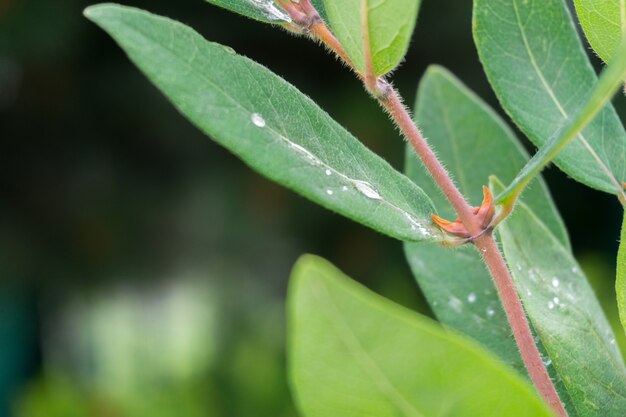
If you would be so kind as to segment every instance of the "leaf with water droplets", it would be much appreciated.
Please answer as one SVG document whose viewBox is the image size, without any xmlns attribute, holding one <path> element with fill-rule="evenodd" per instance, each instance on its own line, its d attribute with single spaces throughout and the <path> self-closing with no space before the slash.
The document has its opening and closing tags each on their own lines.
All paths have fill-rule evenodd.
<svg viewBox="0 0 626 417">
<path fill-rule="evenodd" d="M 292 274 L 288 299 L 288 359 L 293 391 L 302 415 L 306 417 L 388 417 L 451 416 L 474 417 L 548 417 L 553 415 L 530 385 L 494 356 L 473 342 L 453 332 L 447 331 L 431 320 L 380 297 L 350 279 L 325 260 L 305 255 L 296 265 Z"/>
<path fill-rule="evenodd" d="M 343 46 L 358 71 L 365 74 L 367 56 L 371 57 L 374 72 L 376 76 L 383 75 L 392 70 L 402 61 L 407 51 L 415 25 L 421 0 L 324 0 L 326 10 L 331 28 Z"/>
<path fill-rule="evenodd" d="M 614 54 L 622 38 L 626 32 L 626 0 L 574 0 L 576 11 L 585 34 L 590 44 L 597 54 L 606 62 L 610 62 L 611 58 Z"/>
<path fill-rule="evenodd" d="M 482 199 L 481 187 L 488 184 L 489 176 L 493 174 L 511 181 L 529 158 L 512 132 L 498 115 L 448 71 L 438 66 L 430 66 L 419 85 L 416 109 L 418 123 L 461 190 L 476 206 Z M 491 278 L 478 253 L 469 245 L 452 250 L 434 245 L 405 244 L 405 252 L 412 270 L 433 311 L 441 322 L 477 340 L 523 374 L 524 367 Z M 563 244 L 568 245 L 567 233 L 543 181 L 534 181 L 522 197 L 538 211 Z M 407 147 L 405 172 L 431 196 L 439 215 L 454 219 L 455 214 L 410 147 Z M 460 308 L 450 308 L 450 299 L 462 300 Z M 493 157 L 485 158 L 485 150 Z"/>
<path fill-rule="evenodd" d="M 131 59 L 186 117 L 207 134 L 237 155 L 258 172 L 326 207 L 398 239 L 413 241 L 440 240 L 439 232 L 429 223 L 433 207 L 427 195 L 411 181 L 369 150 L 314 103 L 295 88 L 262 66 L 217 44 L 208 42 L 190 28 L 174 21 L 132 8 L 113 5 L 88 7 L 85 14 L 110 34 L 128 54 Z"/>
<path fill-rule="evenodd" d="M 490 82 L 503 107 L 528 138 L 538 146 L 542 146 L 564 123 L 566 119 L 576 112 L 596 83 L 597 77 L 583 48 L 564 0 L 475 0 L 474 5 L 474 38 L 481 61 Z M 588 186 L 614 194 L 621 193 L 621 182 L 626 179 L 626 133 L 613 107 L 610 103 L 595 118 L 555 159 L 555 163 L 566 173 Z"/>
<path fill-rule="evenodd" d="M 626 334 L 626 212 L 625 214 L 622 229 L 619 249 L 617 261 L 617 267 L 616 290 L 620 319 L 625 332 Z"/>
<path fill-rule="evenodd" d="M 547 352 L 553 366 L 566 388 L 579 416 L 623 417 L 626 406 L 626 371 L 621 354 L 614 342 L 615 336 L 590 285 L 570 251 L 555 237 L 538 216 L 522 201 L 511 216 L 497 228 L 508 265 L 518 265 L 511 272 L 529 319 Z M 502 191 L 503 185 L 494 180 L 493 191 Z"/>
</svg>

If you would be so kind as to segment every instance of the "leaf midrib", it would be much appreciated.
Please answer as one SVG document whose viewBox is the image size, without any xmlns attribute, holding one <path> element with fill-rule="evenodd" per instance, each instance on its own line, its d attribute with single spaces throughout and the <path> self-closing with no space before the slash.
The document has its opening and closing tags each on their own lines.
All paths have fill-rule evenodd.
<svg viewBox="0 0 626 417">
<path fill-rule="evenodd" d="M 534 54 L 531 49 L 526 35 L 525 28 L 521 20 L 518 9 L 517 0 L 512 0 L 517 22 L 524 45 L 532 66 L 538 76 L 546 91 L 565 120 L 567 120 L 569 116 L 563 107 L 552 89 L 549 85 L 537 63 Z M 596 161 L 608 178 L 615 186 L 618 193 L 622 192 L 621 187 L 619 183 L 610 170 L 591 146 L 581 132 L 577 137 L 582 143 L 585 148 Z M 622 0 L 622 7 L 623 5 L 626 0 Z"/>
<path fill-rule="evenodd" d="M 326 286 L 320 279 L 312 281 L 317 289 L 314 293 L 319 303 L 329 308 L 324 308 L 318 309 L 324 313 L 335 328 L 337 334 L 344 344 L 357 360 L 375 386 L 377 386 L 382 394 L 386 397 L 388 402 L 398 408 L 406 417 L 427 417 L 419 411 L 418 411 L 390 380 L 365 349 L 358 338 L 349 325 L 345 320 L 341 311 L 330 294 Z M 322 290 L 325 294 L 319 294 Z"/>
</svg>

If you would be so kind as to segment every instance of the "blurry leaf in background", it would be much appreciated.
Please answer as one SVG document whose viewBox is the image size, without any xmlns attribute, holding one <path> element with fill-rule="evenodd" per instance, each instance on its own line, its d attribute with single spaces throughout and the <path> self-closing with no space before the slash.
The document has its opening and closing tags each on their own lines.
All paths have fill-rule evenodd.
<svg viewBox="0 0 626 417">
<path fill-rule="evenodd" d="M 626 0 L 574 0 L 577 14 L 581 24 L 589 43 L 597 54 L 606 62 L 610 62 L 623 35 L 626 34 Z"/>
<path fill-rule="evenodd" d="M 528 383 L 512 370 L 474 343 L 454 333 L 446 331 L 437 324 L 370 291 L 350 279 L 323 258 L 305 256 L 298 261 L 292 274 L 288 302 L 288 341 L 290 372 L 294 394 L 304 417 L 347 417 L 373 415 L 378 417 L 451 415 L 467 417 L 548 416 L 553 415 Z"/>
<path fill-rule="evenodd" d="M 376 76 L 383 75 L 397 67 L 404 58 L 410 42 L 416 22 L 421 0 L 325 0 L 325 6 L 331 28 L 344 48 L 358 71 L 362 73 L 366 73 L 366 56 L 371 55 L 373 67 Z M 369 36 L 369 51 L 365 51 L 364 37 Z"/>
<path fill-rule="evenodd" d="M 35 304 L 31 294 L 23 289 L 7 286 L 5 282 L 0 287 L 0 416 L 8 416 L 10 404 L 23 385 L 34 373 L 33 363 L 37 356 L 36 345 L 37 330 L 35 326 L 36 320 Z"/>
<path fill-rule="evenodd" d="M 598 301 L 584 274 L 568 249 L 559 242 L 536 214 L 524 202 L 519 202 L 513 214 L 497 229 L 508 265 L 529 319 L 548 353 L 550 360 L 549 365 L 553 366 L 566 387 L 578 413 L 583 416 L 607 416 L 621 417 L 626 407 L 626 368 L 614 334 Z M 500 192 L 504 185 L 494 179 L 493 192 Z"/>
<path fill-rule="evenodd" d="M 432 203 L 421 189 L 368 149 L 303 94 L 265 68 L 221 45 L 207 42 L 192 29 L 177 22 L 136 9 L 113 5 L 88 7 L 85 14 L 112 35 L 130 57 L 176 106 L 186 116 L 204 132 L 232 151 L 260 173 L 326 207 L 398 239 L 414 241 L 438 240 L 441 234 L 431 224 Z"/>
<path fill-rule="evenodd" d="M 477 0 L 474 4 L 474 38 L 480 58 L 490 83 L 504 108 L 514 121 L 536 146 L 541 147 L 570 115 L 574 113 L 597 81 L 597 77 L 584 50 L 564 0 Z M 621 183 L 626 177 L 626 133 L 612 105 L 607 105 L 596 117 L 583 132 L 562 151 L 558 155 L 554 161 L 563 171 L 577 180 L 593 188 L 614 194 L 621 190 Z"/>
<path fill-rule="evenodd" d="M 509 127 L 490 107 L 443 67 L 431 66 L 420 81 L 416 106 L 416 120 L 463 193 L 476 203 L 482 200 L 481 187 L 488 183 L 491 174 L 511 181 L 529 157 Z M 474 247 L 468 245 L 452 250 L 440 246 L 406 243 L 405 253 L 415 277 L 437 317 L 442 323 L 478 341 L 521 373 L 526 372 L 491 277 Z M 562 244 L 569 245 L 567 233 L 544 182 L 540 179 L 531 184 L 522 197 L 540 213 Z M 431 196 L 439 215 L 452 219 L 457 215 L 416 156 L 412 148 L 407 146 L 405 172 Z M 484 156 L 485 149 L 489 149 L 489 157 Z"/>
<path fill-rule="evenodd" d="M 44 326 L 44 373 L 22 395 L 17 407 L 19 417 L 65 417 L 74 413 L 81 416 L 100 416 L 99 411 L 116 410 L 117 414 L 134 417 L 168 417 L 175 415 L 183 417 L 235 415 L 241 417 L 274 416 L 294 417 L 285 382 L 284 339 L 281 323 L 284 319 L 281 299 L 269 299 L 265 291 L 248 287 L 254 282 L 251 272 L 244 268 L 232 269 L 232 259 L 219 268 L 220 260 L 212 259 L 206 272 L 185 272 L 163 281 L 155 280 L 145 283 L 111 285 L 67 293 L 47 308 Z M 236 279 L 239 284 L 230 288 L 225 278 Z M 244 305 L 232 306 L 229 300 L 236 300 Z"/>
</svg>

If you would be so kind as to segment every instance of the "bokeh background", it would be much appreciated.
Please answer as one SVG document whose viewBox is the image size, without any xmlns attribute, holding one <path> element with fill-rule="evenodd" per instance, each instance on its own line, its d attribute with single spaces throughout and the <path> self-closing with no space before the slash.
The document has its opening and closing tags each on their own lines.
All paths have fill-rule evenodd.
<svg viewBox="0 0 626 417">
<path fill-rule="evenodd" d="M 127 416 L 291 417 L 297 415 L 288 392 L 284 346 L 284 302 L 290 268 L 300 254 L 308 252 L 325 256 L 351 276 L 389 298 L 425 314 L 431 314 L 404 261 L 400 243 L 335 215 L 261 178 L 186 122 L 128 61 L 115 43 L 81 15 L 89 0 L 0 0 L 0 185 L 0 416 L 36 417 Z M 269 67 L 305 92 L 365 143 L 401 170 L 404 143 L 355 78 L 316 45 L 276 29 L 223 11 L 200 0 L 125 0 L 125 4 L 134 5 L 181 20 L 212 40 L 228 45 Z M 444 64 L 495 107 L 497 102 L 482 72 L 471 37 L 471 1 L 423 0 L 418 26 L 405 63 L 395 72 L 395 82 L 411 104 L 419 78 L 429 63 Z M 614 292 L 614 267 L 622 212 L 614 198 L 579 185 L 554 168 L 545 174 L 557 203 L 570 230 L 574 249 L 612 321 L 618 326 Z M 614 100 L 620 114 L 626 115 L 626 99 Z M 601 62 L 590 53 L 599 70 Z"/>
</svg>

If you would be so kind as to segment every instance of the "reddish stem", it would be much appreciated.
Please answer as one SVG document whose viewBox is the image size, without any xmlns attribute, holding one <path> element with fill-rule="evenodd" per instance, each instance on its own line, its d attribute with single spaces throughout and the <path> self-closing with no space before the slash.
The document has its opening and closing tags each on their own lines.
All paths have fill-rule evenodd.
<svg viewBox="0 0 626 417">
<path fill-rule="evenodd" d="M 567 413 L 544 365 L 536 345 L 520 299 L 507 266 L 491 232 L 485 233 L 478 219 L 474 214 L 473 208 L 469 205 L 444 168 L 413 121 L 408 111 L 402 103 L 396 90 L 392 88 L 387 96 L 378 100 L 400 129 L 405 137 L 413 147 L 428 171 L 445 195 L 470 233 L 477 237 L 474 242 L 490 272 L 496 287 L 517 345 L 529 375 L 539 392 L 558 415 L 565 417 Z"/>
</svg>

